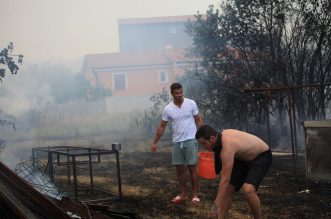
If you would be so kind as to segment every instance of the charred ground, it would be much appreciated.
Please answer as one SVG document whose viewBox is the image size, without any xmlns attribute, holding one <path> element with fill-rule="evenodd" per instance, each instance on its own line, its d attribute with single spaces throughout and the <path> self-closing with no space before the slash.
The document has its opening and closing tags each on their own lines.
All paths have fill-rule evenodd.
<svg viewBox="0 0 331 219">
<path fill-rule="evenodd" d="M 170 200 L 179 193 L 175 173 L 175 168 L 170 166 L 171 158 L 171 148 L 166 147 L 162 147 L 159 152 L 153 154 L 147 151 L 125 152 L 121 153 L 121 168 L 123 199 L 120 201 L 113 201 L 105 204 L 111 205 L 113 208 L 138 212 L 139 217 L 144 218 L 209 218 L 207 216 L 216 194 L 219 178 L 212 180 L 200 179 L 200 191 L 201 203 L 198 205 L 194 205 L 189 201 L 183 204 L 177 205 L 171 204 Z M 331 182 L 308 180 L 304 174 L 304 159 L 296 159 L 296 170 L 294 173 L 293 164 L 293 160 L 291 155 L 275 155 L 273 158 L 273 163 L 258 192 L 264 210 L 262 210 L 264 218 L 331 218 Z M 241 195 L 238 192 L 234 197 L 230 212 L 230 218 L 252 218 L 249 208 L 247 204 Z M 191 191 L 189 182 L 187 182 L 187 187 L 189 192 Z"/>
</svg>

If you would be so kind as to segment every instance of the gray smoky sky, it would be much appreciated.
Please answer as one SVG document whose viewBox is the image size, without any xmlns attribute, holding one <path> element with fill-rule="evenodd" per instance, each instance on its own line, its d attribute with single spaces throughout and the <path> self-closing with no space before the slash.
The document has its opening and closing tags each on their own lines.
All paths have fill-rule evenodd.
<svg viewBox="0 0 331 219">
<path fill-rule="evenodd" d="M 29 110 L 55 101 L 49 83 L 52 78 L 47 79 L 47 75 L 54 73 L 54 66 L 62 66 L 65 70 L 59 70 L 73 75 L 81 71 L 82 61 L 85 54 L 118 52 L 118 31 L 117 20 L 121 18 L 155 17 L 185 15 L 191 15 L 199 13 L 205 13 L 210 5 L 219 5 L 220 1 L 212 0 L 170 0 L 166 1 L 160 0 L 98 0 L 94 1 L 86 0 L 33 0 L 29 1 L 17 0 L 0 0 L 0 24 L 1 30 L 0 45 L 1 49 L 7 46 L 9 42 L 14 42 L 14 54 L 24 54 L 23 65 L 17 75 L 10 75 L 8 70 L 4 80 L 0 87 L 0 109 L 7 113 L 17 116 Z"/>
<path fill-rule="evenodd" d="M 32 133 L 23 133 L 30 136 L 29 142 L 20 143 L 20 140 L 26 140 L 24 135 L 20 135 L 7 127 L 1 127 L 4 131 L 0 130 L 0 139 L 3 138 L 8 143 L 6 147 L 0 154 L 0 160 L 5 160 L 8 165 L 13 168 L 18 160 L 25 160 L 30 154 L 30 146 L 35 145 L 46 146 L 48 142 L 42 142 L 40 136 L 47 137 L 47 130 L 39 129 L 31 130 L 24 119 L 34 110 L 42 109 L 43 107 L 57 102 L 57 97 L 67 95 L 73 91 L 72 87 L 75 81 L 70 76 L 80 76 L 83 58 L 86 54 L 109 53 L 119 52 L 118 31 L 117 19 L 174 16 L 204 14 L 211 5 L 219 6 L 221 0 L 215 0 L 93 0 L 0 0 L 0 25 L 1 29 L 0 46 L 0 51 L 13 41 L 14 46 L 13 54 L 20 54 L 24 55 L 23 63 L 17 75 L 11 75 L 7 69 L 6 76 L 0 84 L 0 119 L 17 119 L 17 127 L 21 126 L 21 130 Z M 112 142 L 110 136 L 100 141 Z M 109 131 L 112 127 L 107 124 L 102 124 L 102 129 L 106 125 Z M 82 125 L 82 132 L 90 127 Z M 52 123 L 49 128 L 57 125 Z M 95 123 L 93 128 L 99 126 Z M 67 128 L 68 133 L 72 129 Z M 9 133 L 6 137 L 5 132 Z"/>
<path fill-rule="evenodd" d="M 137 1 L 131 0 L 98 0 L 94 1 L 88 0 L 31 0 L 27 1 L 21 0 L 0 0 L 0 24 L 1 30 L 0 47 L 3 48 L 10 42 L 14 42 L 15 52 L 23 54 L 25 62 L 39 63 L 45 61 L 60 63 L 64 63 L 68 66 L 74 68 L 76 72 L 80 67 L 75 60 L 80 59 L 86 54 L 101 53 L 118 52 L 118 33 L 117 20 L 121 18 L 129 18 L 152 17 L 186 15 L 192 15 L 198 12 L 205 13 L 210 5 L 218 5 L 222 1 L 210 0 L 141 0 Z M 69 59 L 70 63 L 66 63 Z"/>
</svg>

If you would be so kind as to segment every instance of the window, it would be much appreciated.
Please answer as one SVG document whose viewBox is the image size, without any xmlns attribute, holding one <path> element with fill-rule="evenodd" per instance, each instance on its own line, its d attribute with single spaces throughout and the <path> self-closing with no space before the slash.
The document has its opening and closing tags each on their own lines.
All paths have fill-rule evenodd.
<svg viewBox="0 0 331 219">
<path fill-rule="evenodd" d="M 160 83 L 164 83 L 168 82 L 168 72 L 166 70 L 163 70 L 159 71 L 159 81 Z"/>
<path fill-rule="evenodd" d="M 127 88 L 127 77 L 126 73 L 115 73 L 117 74 L 113 74 L 113 89 L 116 90 L 126 90 Z"/>
</svg>

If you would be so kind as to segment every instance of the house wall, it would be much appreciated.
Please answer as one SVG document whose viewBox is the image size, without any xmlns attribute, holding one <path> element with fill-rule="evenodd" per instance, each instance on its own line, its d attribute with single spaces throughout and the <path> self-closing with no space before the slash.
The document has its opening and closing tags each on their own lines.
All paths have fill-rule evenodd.
<svg viewBox="0 0 331 219">
<path fill-rule="evenodd" d="M 119 25 L 119 29 L 120 49 L 121 52 L 138 51 L 146 51 L 161 50 L 167 48 L 189 48 L 192 44 L 192 39 L 185 31 L 184 22 L 170 22 L 168 23 L 163 23 L 141 24 L 127 24 Z"/>
<path fill-rule="evenodd" d="M 120 52 L 118 53 L 87 55 L 85 58 L 82 70 L 89 81 L 95 86 L 100 86 L 112 91 L 112 96 L 126 96 L 149 95 L 154 93 L 161 92 L 163 88 L 169 89 L 170 84 L 176 81 L 177 77 L 185 73 L 185 68 L 189 67 L 190 63 L 185 63 L 183 55 L 184 48 L 189 48 L 192 44 L 192 38 L 185 31 L 185 23 L 195 18 L 192 16 L 174 16 L 172 17 L 146 18 L 130 19 L 120 19 L 118 24 L 119 32 Z M 126 87 L 122 90 L 115 89 L 114 84 L 114 75 L 121 73 L 126 74 Z M 160 82 L 159 70 L 167 70 L 168 73 L 166 82 Z"/>
<path fill-rule="evenodd" d="M 97 83 L 105 88 L 112 90 L 112 96 L 125 96 L 148 95 L 160 92 L 164 89 L 169 90 L 170 85 L 175 81 L 177 76 L 184 73 L 184 69 L 176 68 L 172 67 L 170 68 L 159 68 L 147 69 L 149 68 L 138 70 L 122 70 L 119 72 L 110 72 L 112 71 L 104 72 L 100 72 L 96 73 L 97 77 Z M 115 90 L 114 85 L 113 74 L 124 73 L 126 74 L 127 86 L 125 90 Z M 159 75 L 159 71 L 167 71 L 167 82 L 160 82 Z"/>
<path fill-rule="evenodd" d="M 143 95 L 139 96 L 128 96 L 124 98 L 119 96 L 117 96 L 109 97 L 105 99 L 106 109 L 108 115 L 119 115 L 127 113 L 142 113 L 150 107 L 152 107 L 153 103 L 148 99 L 150 99 L 150 95 Z"/>
</svg>

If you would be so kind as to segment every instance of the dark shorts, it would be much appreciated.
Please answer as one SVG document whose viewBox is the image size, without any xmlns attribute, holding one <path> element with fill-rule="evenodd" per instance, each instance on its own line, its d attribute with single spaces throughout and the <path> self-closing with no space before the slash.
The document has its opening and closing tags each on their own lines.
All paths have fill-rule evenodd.
<svg viewBox="0 0 331 219">
<path fill-rule="evenodd" d="M 235 186 L 235 190 L 238 191 L 242 186 L 245 183 L 251 184 L 255 186 L 256 190 L 258 190 L 258 188 L 263 179 L 271 165 L 272 161 L 272 155 L 271 150 L 268 150 L 258 155 L 254 160 L 250 161 L 243 161 L 236 159 L 235 159 L 231 176 L 230 184 L 234 186 Z"/>
</svg>

